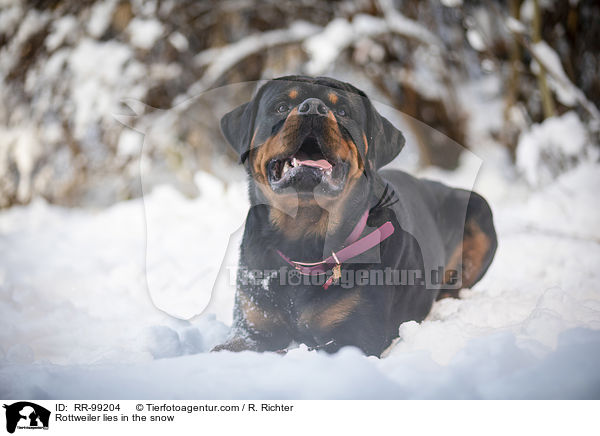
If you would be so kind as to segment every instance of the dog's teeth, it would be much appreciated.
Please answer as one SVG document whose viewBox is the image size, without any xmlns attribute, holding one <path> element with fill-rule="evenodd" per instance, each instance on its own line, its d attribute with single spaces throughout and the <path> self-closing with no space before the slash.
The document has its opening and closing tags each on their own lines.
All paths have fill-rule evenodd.
<svg viewBox="0 0 600 436">
<path fill-rule="evenodd" d="M 332 174 L 332 169 L 330 168 L 326 170 L 325 169 L 325 173 L 328 177 L 329 176 Z"/>
<path fill-rule="evenodd" d="M 298 166 L 297 165 L 297 159 L 294 157 L 291 162 L 291 166 L 294 167 Z"/>
<path fill-rule="evenodd" d="M 283 168 L 283 174 L 285 174 L 291 167 L 289 161 L 286 161 Z"/>
</svg>

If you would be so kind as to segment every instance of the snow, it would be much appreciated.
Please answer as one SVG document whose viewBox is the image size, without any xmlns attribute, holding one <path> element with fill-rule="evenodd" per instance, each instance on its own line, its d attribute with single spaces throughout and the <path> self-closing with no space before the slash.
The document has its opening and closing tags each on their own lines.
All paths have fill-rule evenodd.
<svg viewBox="0 0 600 436">
<path fill-rule="evenodd" d="M 202 81 L 191 88 L 188 94 L 195 97 L 199 91 L 203 91 L 213 85 L 225 72 L 251 54 L 259 52 L 267 48 L 298 41 L 302 41 L 311 35 L 319 31 L 321 28 L 310 23 L 301 21 L 296 21 L 290 25 L 288 29 L 280 29 L 263 32 L 258 34 L 250 35 L 238 41 L 226 46 L 217 48 L 210 48 L 196 55 L 194 61 L 197 67 L 208 65 L 206 72 L 204 73 Z"/>
<path fill-rule="evenodd" d="M 323 30 L 306 39 L 303 44 L 303 47 L 308 54 L 310 59 L 306 66 L 307 74 L 316 75 L 320 75 L 329 70 L 334 62 L 345 49 L 353 45 L 355 42 L 364 44 L 365 38 L 375 36 L 387 31 L 388 25 L 385 20 L 368 15 L 362 14 L 357 14 L 351 22 L 342 18 L 333 19 Z"/>
<path fill-rule="evenodd" d="M 227 245 L 228 234 L 240 226 L 247 207 L 243 185 L 226 186 L 213 176 L 199 172 L 195 179 L 201 195 L 189 200 L 168 186 L 156 188 L 142 199 L 127 201 L 99 211 L 60 208 L 36 198 L 29 206 L 15 207 L 0 213 L 0 250 L 4 253 L 0 271 L 0 394 L 2 398 L 551 398 L 598 398 L 600 394 L 600 299 L 598 263 L 600 259 L 600 216 L 589 207 L 600 187 L 599 164 L 581 164 L 550 181 L 545 188 L 534 192 L 520 181 L 488 174 L 493 168 L 484 162 L 479 180 L 494 179 L 475 187 L 491 200 L 499 237 L 499 250 L 491 268 L 474 290 L 464 290 L 460 300 L 442 299 L 423 323 L 407 322 L 400 327 L 401 338 L 381 359 L 364 356 L 351 347 L 331 356 L 301 346 L 284 355 L 248 353 L 206 353 L 226 337 L 231 316 L 233 289 L 227 268 L 235 264 L 239 234 Z M 166 259 L 185 273 L 205 267 L 209 279 L 198 277 L 197 296 L 186 295 L 185 280 L 169 291 L 169 305 L 156 296 L 149 279 Z M 209 302 L 206 312 L 189 320 L 177 319 L 164 311 L 186 317 Z M 454 176 L 472 172 L 468 158 Z M 153 233 L 163 238 L 163 247 L 145 246 L 156 238 Z M 223 256 L 227 256 L 219 273 L 222 280 L 214 279 Z M 152 223 L 163 223 L 153 231 Z M 212 280 L 217 282 L 211 296 Z"/>
<path fill-rule="evenodd" d="M 185 52 L 188 48 L 189 47 L 189 43 L 187 39 L 184 35 L 179 32 L 176 31 L 172 33 L 171 34 L 168 39 L 169 41 L 177 50 L 181 52 Z"/>
<path fill-rule="evenodd" d="M 441 2 L 444 6 L 449 7 L 457 7 L 462 5 L 464 1 L 460 0 L 441 0 Z"/>
<path fill-rule="evenodd" d="M 548 73 L 549 84 L 555 92 L 559 101 L 567 106 L 571 106 L 578 102 L 589 114 L 593 119 L 593 128 L 597 131 L 600 127 L 600 112 L 594 102 L 589 101 L 583 92 L 572 83 L 562 67 L 559 55 L 544 41 L 539 42 L 531 45 L 530 48 L 536 60 L 530 64 L 534 73 L 539 70 L 539 64 L 540 62 Z"/>
<path fill-rule="evenodd" d="M 17 192 L 17 198 L 24 202 L 30 199 L 31 194 L 30 175 L 34 168 L 35 160 L 39 155 L 41 150 L 38 142 L 38 138 L 33 127 L 22 129 L 16 136 L 16 143 L 14 146 L 13 156 L 19 172 L 24 177 L 19 179 L 19 184 Z"/>
<path fill-rule="evenodd" d="M 534 74 L 539 74 L 541 66 L 548 73 L 546 76 L 551 89 L 553 90 L 558 100 L 564 105 L 568 107 L 574 107 L 577 103 L 586 110 L 592 118 L 590 125 L 591 129 L 597 132 L 600 127 L 600 112 L 594 102 L 590 101 L 582 91 L 570 80 L 562 66 L 559 54 L 553 48 L 544 41 L 540 41 L 536 43 L 526 43 L 526 46 L 533 56 L 533 58 L 530 64 L 530 68 Z M 504 21 L 508 30 L 516 35 L 523 34 L 526 27 L 523 23 L 531 20 L 531 16 L 533 12 L 533 4 L 531 0 L 526 0 L 521 7 L 521 14 L 522 22 L 510 17 Z M 546 7 L 551 6 L 542 4 L 541 7 Z"/>
<path fill-rule="evenodd" d="M 379 0 L 379 5 L 382 9 L 384 13 L 386 21 L 391 31 L 417 40 L 429 45 L 443 47 L 443 44 L 437 36 L 417 21 L 407 18 L 395 8 L 391 0 Z"/>
<path fill-rule="evenodd" d="M 467 30 L 466 36 L 469 43 L 474 49 L 481 52 L 485 50 L 486 46 L 482 36 L 477 29 L 472 28 Z"/>
<path fill-rule="evenodd" d="M 530 22 L 533 20 L 534 14 L 534 8 L 535 8 L 533 0 L 525 0 L 521 5 L 520 9 L 520 13 L 519 15 L 524 22 Z"/>
<path fill-rule="evenodd" d="M 307 70 L 310 75 L 317 75 L 323 73 L 330 64 L 338 57 L 339 53 L 351 43 L 356 35 L 351 24 L 346 20 L 342 18 L 338 18 L 331 21 L 322 32 L 306 40 L 304 44 L 304 48 L 312 59 L 307 65 Z"/>
<path fill-rule="evenodd" d="M 5 12 L 0 15 L 0 24 L 5 25 L 9 28 L 15 25 L 14 21 L 18 16 L 22 20 L 18 25 L 16 33 L 8 40 L 6 45 L 0 51 L 0 77 L 6 77 L 19 59 L 19 55 L 22 44 L 47 24 L 50 19 L 50 14 L 46 13 L 41 13 L 34 9 L 31 9 L 23 16 L 21 11 L 16 8 L 10 8 Z"/>
<path fill-rule="evenodd" d="M 509 16 L 510 17 L 506 17 L 505 22 L 506 25 L 511 32 L 518 34 L 523 34 L 527 31 L 525 25 L 518 20 L 514 18 Z"/>
<path fill-rule="evenodd" d="M 441 79 L 444 71 L 444 67 L 437 56 L 424 46 L 420 46 L 413 51 L 413 55 L 416 61 L 414 69 L 401 68 L 398 72 L 397 77 L 400 82 L 408 85 L 424 97 L 428 99 L 434 100 L 438 99 L 443 100 L 448 97 L 447 89 L 442 85 L 443 81 Z"/>
<path fill-rule="evenodd" d="M 131 42 L 135 47 L 146 50 L 150 50 L 163 33 L 164 31 L 162 24 L 157 19 L 148 19 L 146 20 L 138 18 L 132 19 L 127 28 L 127 32 L 129 33 Z"/>
<path fill-rule="evenodd" d="M 71 53 L 68 59 L 69 70 L 73 75 L 72 81 L 75 85 L 70 92 L 76 111 L 72 114 L 74 121 L 74 133 L 76 137 L 82 139 L 93 135 L 95 124 L 102 119 L 117 111 L 119 98 L 125 89 L 130 97 L 139 98 L 143 96 L 143 89 L 134 86 L 146 73 L 144 66 L 133 59 L 130 47 L 114 41 L 98 42 L 88 38 L 83 38 Z M 96 68 L 100 64 L 103 68 Z"/>
<path fill-rule="evenodd" d="M 1 4 L 0 15 L 0 27 L 5 34 L 13 34 L 18 25 L 23 13 L 23 9 L 21 5 L 15 3 L 9 0 L 5 3 Z"/>
<path fill-rule="evenodd" d="M 537 57 L 542 60 L 545 68 L 549 73 L 549 83 L 552 89 L 556 94 L 559 101 L 566 106 L 574 106 L 577 101 L 577 96 L 574 92 L 573 87 L 562 67 L 560 59 L 557 53 L 545 42 L 542 41 L 532 45 L 532 49 Z M 534 61 L 532 67 L 535 73 L 539 71 L 539 64 Z"/>
<path fill-rule="evenodd" d="M 517 148 L 516 162 L 518 167 L 523 173 L 528 182 L 534 186 L 545 184 L 552 180 L 559 174 L 590 154 L 592 159 L 596 153 L 591 146 L 588 154 L 588 141 L 585 127 L 575 112 L 571 111 L 566 113 L 559 117 L 553 117 L 546 119 L 543 123 L 533 125 L 530 130 L 521 134 Z"/>
<path fill-rule="evenodd" d="M 130 129 L 124 129 L 119 136 L 119 140 L 117 146 L 117 154 L 124 156 L 130 156 L 137 157 L 141 151 L 143 138 L 141 134 L 137 132 Z"/>
<path fill-rule="evenodd" d="M 245 198 L 245 184 L 232 185 L 227 190 L 216 177 L 206 173 L 198 173 L 194 179 L 201 193 L 197 199 L 190 201 L 171 189 L 163 186 L 154 189 L 153 194 L 145 199 L 145 221 L 147 237 L 146 246 L 146 275 L 149 294 L 157 307 L 169 314 L 181 318 L 187 319 L 203 311 L 209 303 L 211 295 L 210 291 L 220 276 L 219 286 L 225 287 L 226 292 L 234 288 L 234 283 L 230 283 L 227 268 L 234 268 L 237 263 L 237 247 L 231 246 L 229 258 L 234 255 L 234 260 L 230 260 L 221 265 L 227 253 L 230 236 L 242 226 L 248 204 Z M 231 314 L 218 314 L 226 320 L 230 320 Z M 180 253 L 187 253 L 183 258 Z"/>
<path fill-rule="evenodd" d="M 91 9 L 89 20 L 87 24 L 87 29 L 90 35 L 95 38 L 100 38 L 104 33 L 110 23 L 114 9 L 117 3 L 117 0 L 108 0 L 95 3 Z"/>
<path fill-rule="evenodd" d="M 52 22 L 52 31 L 45 40 L 45 45 L 49 52 L 53 51 L 61 45 L 67 39 L 72 36 L 76 29 L 78 28 L 79 24 L 74 16 L 70 15 L 66 15 Z"/>
<path fill-rule="evenodd" d="M 329 22 L 325 28 L 306 39 L 302 46 L 308 54 L 310 59 L 306 66 L 306 70 L 309 75 L 321 75 L 328 71 L 343 50 L 359 42 L 363 41 L 365 37 L 372 37 L 389 32 L 395 33 L 418 40 L 428 46 L 437 47 L 442 45 L 439 39 L 427 29 L 417 22 L 406 17 L 399 12 L 387 0 L 379 2 L 385 14 L 383 19 L 364 14 L 357 14 L 351 22 L 343 18 L 336 18 Z"/>
</svg>

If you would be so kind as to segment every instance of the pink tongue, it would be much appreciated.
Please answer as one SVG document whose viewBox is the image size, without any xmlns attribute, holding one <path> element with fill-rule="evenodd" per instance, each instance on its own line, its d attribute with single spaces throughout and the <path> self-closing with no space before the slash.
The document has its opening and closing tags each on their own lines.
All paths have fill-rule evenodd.
<svg viewBox="0 0 600 436">
<path fill-rule="evenodd" d="M 297 164 L 305 166 L 315 167 L 316 168 L 320 168 L 324 170 L 327 170 L 332 168 L 332 166 L 327 160 L 323 159 L 317 160 L 318 161 L 310 160 L 303 160 L 297 159 Z"/>
</svg>

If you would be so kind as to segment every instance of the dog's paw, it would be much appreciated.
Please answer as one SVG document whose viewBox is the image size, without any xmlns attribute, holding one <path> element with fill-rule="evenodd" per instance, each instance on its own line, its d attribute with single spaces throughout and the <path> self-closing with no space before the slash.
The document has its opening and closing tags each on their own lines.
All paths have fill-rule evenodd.
<svg viewBox="0 0 600 436">
<path fill-rule="evenodd" d="M 232 338 L 224 343 L 216 346 L 210 351 L 213 352 L 225 351 L 238 352 L 245 351 L 249 350 L 252 351 L 256 351 L 256 347 L 253 342 L 243 338 Z"/>
</svg>

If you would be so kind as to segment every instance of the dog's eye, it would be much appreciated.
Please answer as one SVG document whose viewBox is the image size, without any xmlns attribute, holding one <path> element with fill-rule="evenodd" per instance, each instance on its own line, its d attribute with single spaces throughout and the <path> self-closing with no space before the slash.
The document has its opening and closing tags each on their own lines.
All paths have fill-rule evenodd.
<svg viewBox="0 0 600 436">
<path fill-rule="evenodd" d="M 336 109 L 338 110 L 336 111 L 338 115 L 342 116 L 346 116 L 346 110 L 343 108 L 338 108 L 340 109 Z"/>
<path fill-rule="evenodd" d="M 287 104 L 283 103 L 278 106 L 277 105 L 277 110 L 279 113 L 283 113 L 288 111 L 289 110 L 289 106 Z"/>
</svg>

